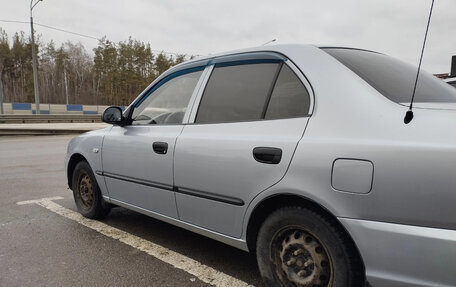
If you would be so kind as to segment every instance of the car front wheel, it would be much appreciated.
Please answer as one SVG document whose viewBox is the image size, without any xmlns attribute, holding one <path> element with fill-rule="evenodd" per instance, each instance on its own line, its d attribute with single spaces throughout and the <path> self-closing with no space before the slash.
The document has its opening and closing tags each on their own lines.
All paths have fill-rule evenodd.
<svg viewBox="0 0 456 287">
<path fill-rule="evenodd" d="M 72 184 L 73 195 L 78 211 L 85 217 L 93 219 L 98 219 L 107 215 L 111 208 L 104 202 L 99 188 L 92 170 L 86 161 L 81 161 L 76 166 L 73 173 Z"/>
<path fill-rule="evenodd" d="M 353 265 L 354 260 L 342 233 L 333 223 L 314 211 L 300 207 L 284 207 L 273 212 L 265 221 L 261 227 L 257 239 L 257 247 L 256 251 L 259 270 L 267 286 L 298 287 L 347 287 L 362 286 L 357 278 L 359 273 Z"/>
</svg>

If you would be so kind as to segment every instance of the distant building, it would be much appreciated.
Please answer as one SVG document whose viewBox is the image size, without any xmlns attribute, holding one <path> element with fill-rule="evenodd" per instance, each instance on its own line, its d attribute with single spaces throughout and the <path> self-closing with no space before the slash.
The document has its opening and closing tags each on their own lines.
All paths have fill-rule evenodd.
<svg viewBox="0 0 456 287">
<path fill-rule="evenodd" d="M 450 77 L 456 77 L 456 55 L 454 56 L 452 56 L 452 63 L 451 68 Z"/>
<path fill-rule="evenodd" d="M 449 78 L 456 77 L 456 55 L 454 55 L 453 57 L 452 55 L 451 68 L 450 73 L 433 74 L 437 77 L 443 79 Z"/>
</svg>

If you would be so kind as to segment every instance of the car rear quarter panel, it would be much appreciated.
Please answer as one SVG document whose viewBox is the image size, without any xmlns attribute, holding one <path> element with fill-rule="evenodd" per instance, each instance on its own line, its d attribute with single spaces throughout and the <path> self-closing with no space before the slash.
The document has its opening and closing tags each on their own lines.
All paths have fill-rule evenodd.
<svg viewBox="0 0 456 287">
<path fill-rule="evenodd" d="M 402 123 L 407 107 L 391 102 L 340 63 L 320 49 L 310 46 L 301 47 L 300 54 L 291 46 L 289 51 L 284 51 L 301 70 L 312 85 L 315 93 L 315 107 L 304 136 L 298 146 L 286 176 L 281 182 L 259 195 L 251 204 L 250 212 L 256 203 L 273 194 L 290 190 L 315 201 L 329 210 L 336 216 L 442 228 L 456 229 L 456 221 L 454 205 L 456 201 L 456 133 L 453 129 L 456 125 L 456 112 L 452 111 L 416 109 L 413 121 L 407 125 Z M 372 188 L 369 193 L 364 194 L 336 191 L 331 185 L 331 177 L 333 162 L 339 158 L 358 159 L 372 161 L 374 168 Z"/>
<path fill-rule="evenodd" d="M 403 120 L 408 107 L 391 102 L 343 65 L 320 49 L 308 46 L 295 49 L 291 46 L 282 51 L 297 65 L 313 86 L 315 97 L 315 105 L 305 133 L 298 146 L 287 173 L 280 182 L 258 195 L 251 203 L 246 214 L 247 219 L 254 209 L 263 199 L 282 193 L 299 195 L 317 203 L 340 219 L 357 245 L 365 261 L 367 278 L 376 284 L 372 286 L 452 286 L 456 280 L 451 271 L 455 263 L 454 250 L 456 239 L 438 239 L 438 235 L 430 236 L 429 232 L 437 234 L 441 231 L 452 237 L 456 229 L 456 131 L 456 111 L 431 109 L 414 109 L 415 118 L 408 124 L 404 124 Z M 334 189 L 331 183 L 333 162 L 341 158 L 368 161 L 373 165 L 372 189 L 366 193 L 345 192 Z M 384 231 L 379 230 L 378 222 Z"/>
</svg>

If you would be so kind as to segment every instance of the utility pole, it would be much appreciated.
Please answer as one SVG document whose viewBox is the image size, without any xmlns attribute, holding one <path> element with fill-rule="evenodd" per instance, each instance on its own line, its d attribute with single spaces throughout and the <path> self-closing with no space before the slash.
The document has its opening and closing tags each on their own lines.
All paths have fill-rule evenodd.
<svg viewBox="0 0 456 287">
<path fill-rule="evenodd" d="M 69 99 L 68 88 L 67 77 L 66 68 L 64 65 L 64 82 L 65 88 L 66 102 L 67 107 L 69 104 Z"/>
<path fill-rule="evenodd" d="M 36 110 L 36 114 L 40 114 L 40 110 L 39 105 L 40 104 L 39 95 L 38 79 L 37 70 L 37 59 L 36 55 L 34 38 L 33 19 L 32 10 L 38 3 L 42 1 L 43 0 L 37 0 L 33 5 L 33 0 L 31 0 L 30 5 L 30 17 L 31 31 L 32 51 L 33 71 L 34 84 L 35 104 Z"/>
<path fill-rule="evenodd" d="M 2 63 L 0 63 L 0 115 L 4 114 L 3 105 L 3 91 L 2 76 L 3 66 L 2 68 Z"/>
</svg>

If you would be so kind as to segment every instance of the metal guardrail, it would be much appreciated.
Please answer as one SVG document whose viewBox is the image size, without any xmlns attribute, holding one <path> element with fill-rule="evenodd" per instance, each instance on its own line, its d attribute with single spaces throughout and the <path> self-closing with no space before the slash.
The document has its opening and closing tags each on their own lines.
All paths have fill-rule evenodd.
<svg viewBox="0 0 456 287">
<path fill-rule="evenodd" d="M 50 114 L 28 115 L 9 114 L 7 115 L 0 115 L 0 123 L 92 123 L 101 122 L 101 115 L 93 115 L 71 114 Z"/>
</svg>

